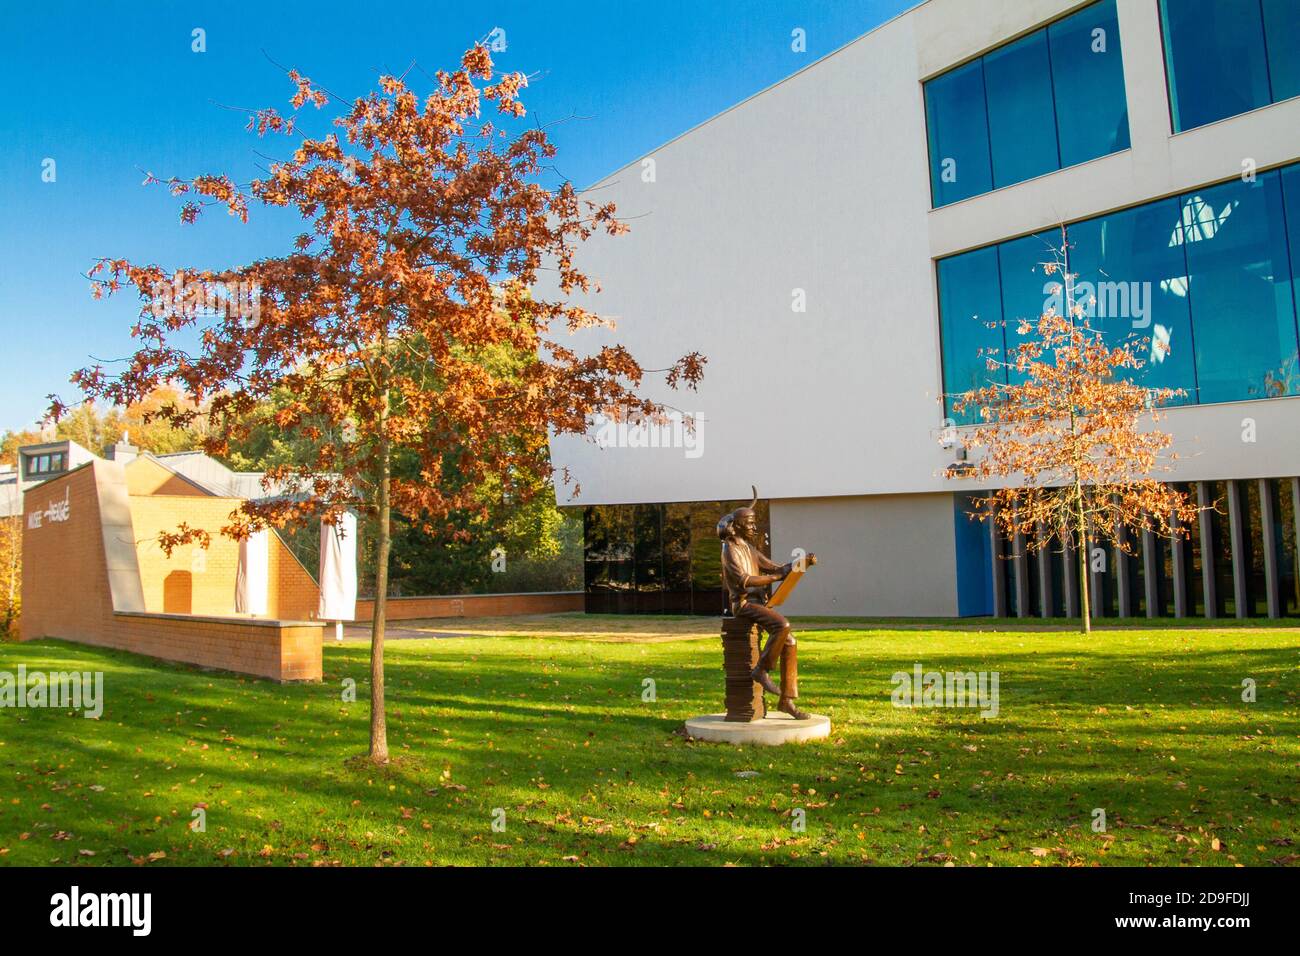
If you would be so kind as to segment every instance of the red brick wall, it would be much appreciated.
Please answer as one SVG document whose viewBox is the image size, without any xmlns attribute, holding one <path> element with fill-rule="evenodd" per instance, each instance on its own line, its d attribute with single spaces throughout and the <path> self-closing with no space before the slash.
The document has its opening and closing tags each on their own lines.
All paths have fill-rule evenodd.
<svg viewBox="0 0 1300 956">
<path fill-rule="evenodd" d="M 96 639 L 112 611 L 93 466 L 85 466 L 29 491 L 24 497 L 24 517 L 21 639 L 44 636 L 61 637 L 75 640 L 85 638 L 87 643 L 107 643 Z M 69 517 L 64 523 L 40 519 L 40 527 L 31 527 L 32 513 L 45 511 L 51 502 L 63 500 L 66 492 L 69 503 Z"/>
<path fill-rule="evenodd" d="M 547 592 L 529 594 L 392 597 L 388 598 L 386 619 L 391 621 L 428 618 L 502 616 L 572 612 L 584 610 L 584 596 L 582 592 Z M 370 622 L 373 616 L 373 600 L 357 600 L 355 621 Z"/>
<path fill-rule="evenodd" d="M 319 588 L 315 580 L 278 535 L 272 534 L 269 549 L 268 574 L 270 585 L 268 591 L 268 615 L 273 618 L 304 621 L 315 620 L 319 609 Z"/>
<path fill-rule="evenodd" d="M 117 613 L 107 629 L 115 638 L 110 646 L 167 660 L 264 677 L 279 681 L 319 681 L 322 677 L 322 624 L 236 618 L 210 618 L 180 615 Z"/>
</svg>

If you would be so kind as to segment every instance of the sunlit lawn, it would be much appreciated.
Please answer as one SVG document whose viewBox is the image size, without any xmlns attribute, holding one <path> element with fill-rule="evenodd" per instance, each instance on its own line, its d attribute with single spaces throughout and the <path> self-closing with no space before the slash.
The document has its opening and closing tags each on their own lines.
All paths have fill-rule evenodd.
<svg viewBox="0 0 1300 956">
<path fill-rule="evenodd" d="M 670 865 L 777 864 L 1283 864 L 1300 863 L 1300 629 L 1123 629 L 1082 637 L 1069 631 L 924 629 L 917 625 L 804 631 L 799 644 L 804 706 L 833 719 L 831 740 L 781 748 L 736 748 L 687 740 L 679 733 L 684 718 L 721 709 L 720 651 L 708 620 L 635 619 L 635 634 L 603 617 L 587 622 L 599 640 L 564 635 L 583 629 L 570 618 L 547 634 L 394 641 L 388 647 L 389 735 L 396 762 L 384 771 L 353 760 L 365 750 L 368 718 L 366 645 L 326 646 L 324 683 L 285 686 L 58 642 L 0 645 L 0 670 L 103 670 L 107 705 L 99 721 L 54 710 L 0 710 L 0 864 L 161 865 L 361 864 Z M 889 676 L 919 662 L 928 670 L 998 671 L 1001 697 L 998 717 L 982 720 L 975 710 L 896 708 Z M 189 829 L 195 807 L 206 810 L 206 833 Z M 1245 678 L 1256 681 L 1257 702 L 1241 700 Z M 348 678 L 357 682 L 357 702 L 341 700 Z M 1093 832 L 1095 808 L 1105 810 L 1106 832 Z M 642 700 L 646 678 L 654 680 L 655 701 Z"/>
</svg>

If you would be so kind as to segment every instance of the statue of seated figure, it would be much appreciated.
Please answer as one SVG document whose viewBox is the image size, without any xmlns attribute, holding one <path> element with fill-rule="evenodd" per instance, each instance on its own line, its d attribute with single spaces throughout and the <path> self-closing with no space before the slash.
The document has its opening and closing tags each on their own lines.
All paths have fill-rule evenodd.
<svg viewBox="0 0 1300 956">
<path fill-rule="evenodd" d="M 794 702 L 798 699 L 796 641 L 788 621 L 782 614 L 769 605 L 769 586 L 787 579 L 794 569 L 794 564 L 777 565 L 757 547 L 759 534 L 754 506 L 757 502 L 756 490 L 751 506 L 739 508 L 723 517 L 718 524 L 718 532 L 722 542 L 722 576 L 729 612 L 735 618 L 757 626 L 768 635 L 750 675 L 766 692 L 779 695 L 778 709 L 799 721 L 809 718 Z M 779 661 L 781 666 L 779 689 L 769 674 Z M 805 560 L 808 565 L 815 564 L 816 556 L 810 553 Z"/>
</svg>

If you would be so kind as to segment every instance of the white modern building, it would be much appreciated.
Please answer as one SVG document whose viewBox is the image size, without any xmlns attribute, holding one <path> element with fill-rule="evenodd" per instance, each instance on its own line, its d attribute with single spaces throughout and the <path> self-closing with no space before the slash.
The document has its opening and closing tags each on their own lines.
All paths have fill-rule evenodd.
<svg viewBox="0 0 1300 956">
<path fill-rule="evenodd" d="M 1060 554 L 1024 555 L 965 517 L 983 488 L 944 479 L 955 452 L 940 440 L 953 413 L 947 398 L 989 375 L 979 349 L 1005 345 L 989 321 L 1039 315 L 1044 299 L 1043 255 L 1066 226 L 1075 273 L 1109 291 L 1105 334 L 1159 336 L 1170 351 L 1142 372 L 1149 384 L 1182 387 L 1188 398 L 1163 421 L 1182 459 L 1167 477 L 1220 504 L 1184 544 L 1147 539 L 1134 559 L 1116 554 L 1096 583 L 1096 610 L 1105 615 L 1292 615 L 1300 613 L 1296 555 L 1300 428 L 1296 278 L 1300 273 L 1300 0 L 930 0 L 592 185 L 590 198 L 615 202 L 631 232 L 588 242 L 578 262 L 603 288 L 583 303 L 619 322 L 613 335 L 650 368 L 697 349 L 709 358 L 700 392 L 655 393 L 701 423 L 696 434 L 607 431 L 604 442 L 556 439 L 552 457 L 582 484 L 577 500 L 559 489 L 560 504 L 585 506 L 588 610 L 718 612 L 716 517 L 757 486 L 778 560 L 799 546 L 817 552 L 822 562 L 795 593 L 790 612 L 851 615 L 1063 614 L 1077 612 L 1077 581 Z M 582 333 L 589 348 L 607 333 Z"/>
</svg>

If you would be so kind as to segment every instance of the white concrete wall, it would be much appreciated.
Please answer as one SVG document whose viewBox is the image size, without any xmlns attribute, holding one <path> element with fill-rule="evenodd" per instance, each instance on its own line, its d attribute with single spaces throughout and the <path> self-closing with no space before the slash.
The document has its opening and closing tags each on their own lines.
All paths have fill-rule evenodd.
<svg viewBox="0 0 1300 956">
<path fill-rule="evenodd" d="M 1132 149 L 931 211 L 921 81 L 1080 6 L 1087 0 L 932 0 L 653 152 L 655 181 L 645 183 L 640 159 L 592 187 L 591 198 L 616 202 L 632 231 L 623 237 L 594 239 L 578 259 L 604 290 L 583 303 L 620 323 L 614 333 L 582 333 L 574 345 L 591 349 L 612 338 L 624 343 L 648 367 L 660 367 L 692 349 L 709 357 L 700 393 L 650 392 L 702 417 L 703 453 L 692 459 L 681 449 L 600 448 L 571 436 L 553 441 L 553 457 L 582 483 L 580 499 L 560 493 L 561 504 L 707 500 L 745 496 L 751 483 L 772 499 L 952 491 L 941 471 L 952 458 L 934 442 L 943 416 L 933 259 L 1238 175 L 1247 156 L 1263 168 L 1300 159 L 1300 99 L 1278 104 L 1172 137 L 1156 0 L 1118 0 Z M 1300 399 L 1179 409 L 1165 423 L 1189 458 L 1170 477 L 1188 479 L 1300 474 Z M 1240 421 L 1249 416 L 1262 422 L 1256 446 L 1242 446 Z M 791 311 L 794 289 L 806 292 L 807 313 Z"/>
<path fill-rule="evenodd" d="M 953 500 L 950 494 L 926 494 L 783 500 L 771 502 L 772 557 L 783 564 L 796 547 L 817 554 L 818 562 L 801 580 L 783 610 L 790 615 L 807 614 L 873 616 L 955 616 L 957 612 Z"/>
</svg>

